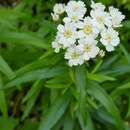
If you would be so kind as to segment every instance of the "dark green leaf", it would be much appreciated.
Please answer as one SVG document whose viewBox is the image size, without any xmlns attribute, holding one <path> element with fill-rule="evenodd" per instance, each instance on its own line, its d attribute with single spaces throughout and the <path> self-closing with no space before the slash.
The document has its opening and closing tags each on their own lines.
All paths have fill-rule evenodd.
<svg viewBox="0 0 130 130">
<path fill-rule="evenodd" d="M 54 104 L 52 106 L 48 111 L 44 118 L 43 117 L 43 121 L 42 121 L 38 130 L 50 130 L 56 123 L 64 113 L 67 107 L 70 100 L 70 96 L 69 93 L 65 93 L 64 95 L 57 99 L 56 100 Z"/>
</svg>

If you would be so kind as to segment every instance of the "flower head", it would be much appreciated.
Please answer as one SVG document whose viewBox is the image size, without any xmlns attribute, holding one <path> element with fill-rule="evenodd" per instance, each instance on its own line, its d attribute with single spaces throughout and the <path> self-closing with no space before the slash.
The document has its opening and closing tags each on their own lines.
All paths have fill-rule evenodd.
<svg viewBox="0 0 130 130">
<path fill-rule="evenodd" d="M 53 10 L 54 14 L 60 15 L 61 14 L 65 12 L 65 4 L 57 3 L 59 4 L 55 4 L 55 7 L 54 5 Z"/>
<path fill-rule="evenodd" d="M 105 26 L 109 27 L 113 26 L 112 25 L 110 14 L 104 11 L 98 10 L 93 10 L 90 12 L 92 19 L 93 17 L 93 24 L 97 27 L 98 27 L 99 30 L 103 30 L 105 27 Z"/>
<path fill-rule="evenodd" d="M 118 9 L 111 6 L 110 8 L 109 6 L 109 11 L 111 16 L 112 22 L 113 27 L 121 27 L 122 26 L 121 23 L 122 21 L 125 17 Z"/>
<path fill-rule="evenodd" d="M 117 46 L 119 44 L 120 40 L 118 36 L 119 35 L 118 32 L 117 32 L 111 28 L 104 30 L 101 32 L 101 40 L 100 38 L 101 43 L 105 46 L 107 51 L 113 51 L 115 46 Z"/>
<path fill-rule="evenodd" d="M 65 59 L 67 59 L 70 66 L 76 65 L 80 65 L 83 64 L 84 60 L 83 59 L 82 52 L 79 48 L 78 46 L 73 46 L 69 48 L 68 48 L 66 53 L 65 54 Z"/>
<path fill-rule="evenodd" d="M 69 47 L 75 43 L 76 41 L 77 35 L 76 31 L 76 27 L 71 24 L 72 23 L 68 23 L 64 25 L 59 24 L 61 25 L 58 26 L 58 34 L 60 38 L 59 39 L 60 43 L 62 43 L 64 47 L 65 48 Z"/>
<path fill-rule="evenodd" d="M 80 15 L 82 18 L 85 14 L 87 9 L 86 8 L 84 2 L 80 1 L 72 1 L 68 2 L 68 3 L 66 7 L 66 11 L 68 16 L 71 16 L 73 12 L 74 13 L 76 14 L 74 15 Z"/>
<path fill-rule="evenodd" d="M 95 58 L 99 52 L 100 49 L 96 46 L 97 42 L 97 41 L 92 38 L 86 38 L 84 39 L 80 39 L 79 42 L 79 48 L 82 50 L 83 54 L 83 59 L 88 61 L 89 60 L 92 58 Z"/>
<path fill-rule="evenodd" d="M 78 32 L 78 34 L 80 38 L 87 37 L 91 37 L 96 38 L 99 32 L 98 28 L 97 27 L 93 25 L 93 22 L 91 17 L 85 17 L 83 22 L 79 22 L 78 25 L 78 26 L 80 29 Z"/>
</svg>

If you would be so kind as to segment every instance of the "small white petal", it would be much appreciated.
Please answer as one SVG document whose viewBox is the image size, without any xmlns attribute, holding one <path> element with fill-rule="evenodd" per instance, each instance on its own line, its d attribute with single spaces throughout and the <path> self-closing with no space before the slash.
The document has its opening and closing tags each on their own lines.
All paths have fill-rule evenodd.
<svg viewBox="0 0 130 130">
<path fill-rule="evenodd" d="M 59 19 L 59 15 L 55 14 L 56 13 L 51 13 L 53 21 L 58 21 Z"/>
<path fill-rule="evenodd" d="M 59 4 L 55 4 L 53 8 L 54 13 L 59 15 L 65 12 L 65 4 L 57 3 Z"/>
<path fill-rule="evenodd" d="M 101 40 L 100 38 L 101 43 L 105 46 L 107 51 L 113 51 L 115 46 L 117 46 L 120 42 L 120 40 L 118 36 L 118 32 L 117 32 L 111 28 L 110 28 L 103 30 L 101 33 Z"/>
</svg>

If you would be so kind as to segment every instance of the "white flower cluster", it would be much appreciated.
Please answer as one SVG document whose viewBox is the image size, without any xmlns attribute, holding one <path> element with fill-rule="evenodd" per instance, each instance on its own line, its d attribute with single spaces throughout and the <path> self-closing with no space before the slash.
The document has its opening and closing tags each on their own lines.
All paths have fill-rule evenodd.
<svg viewBox="0 0 130 130">
<path fill-rule="evenodd" d="M 122 26 L 121 23 L 122 21 L 125 17 L 118 9 L 113 7 L 109 7 L 108 12 L 105 10 L 105 6 L 101 3 L 94 3 L 92 0 L 91 6 L 92 10 L 90 12 L 90 16 L 85 16 L 87 11 L 87 9 L 85 6 L 84 2 L 80 1 L 69 1 L 67 5 L 63 4 L 56 4 L 54 7 L 52 16 L 54 21 L 58 20 L 60 15 L 65 12 L 66 13 L 64 18 L 63 19 L 63 23 L 58 25 L 57 30 L 58 28 L 58 30 L 55 41 L 52 42 L 52 46 L 57 54 L 61 49 L 65 49 L 65 59 L 67 59 L 70 66 L 83 64 L 84 62 L 94 58 L 99 55 L 102 57 L 105 55 L 105 50 L 108 52 L 113 51 L 116 46 L 120 43 L 119 35 L 117 31 L 115 29 Z"/>
</svg>

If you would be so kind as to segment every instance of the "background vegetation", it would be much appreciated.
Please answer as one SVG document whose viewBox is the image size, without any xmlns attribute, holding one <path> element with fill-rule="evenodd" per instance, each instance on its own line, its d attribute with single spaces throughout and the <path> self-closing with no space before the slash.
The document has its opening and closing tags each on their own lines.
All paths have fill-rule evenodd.
<svg viewBox="0 0 130 130">
<path fill-rule="evenodd" d="M 55 3 L 60 2 L 67 2 L 67 0 L 0 0 L 0 130 L 105 130 L 130 130 L 130 0 L 96 0 L 102 2 L 107 6 L 112 5 L 119 8 L 126 15 L 126 19 L 123 24 L 125 25 L 120 30 L 121 43 L 115 52 L 105 56 L 104 59 L 100 59 L 93 61 L 83 66 L 73 67 L 68 67 L 67 63 L 64 59 L 62 53 L 58 54 L 54 53 L 51 47 L 51 43 L 54 38 L 56 30 L 56 23 L 52 22 L 51 16 L 50 14 Z M 90 0 L 84 0 L 89 9 Z"/>
</svg>

